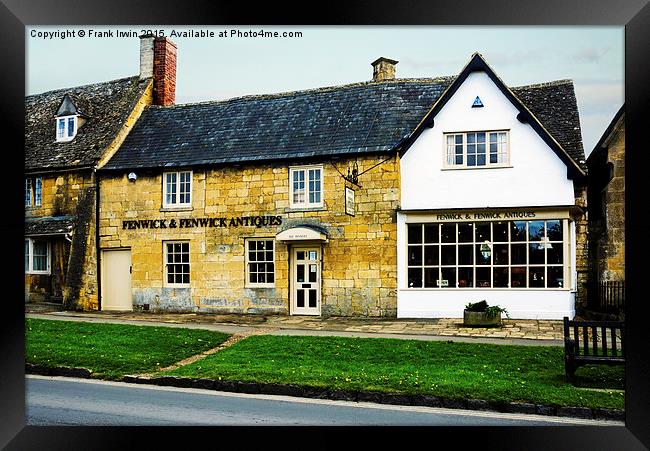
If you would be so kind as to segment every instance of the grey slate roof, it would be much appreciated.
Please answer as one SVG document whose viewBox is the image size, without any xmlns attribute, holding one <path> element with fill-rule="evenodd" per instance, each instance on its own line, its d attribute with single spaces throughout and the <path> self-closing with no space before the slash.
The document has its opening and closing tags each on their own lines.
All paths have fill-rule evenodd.
<svg viewBox="0 0 650 451">
<path fill-rule="evenodd" d="M 71 216 L 59 216 L 55 217 L 27 218 L 25 220 L 25 236 L 40 235 L 59 235 L 71 232 L 74 225 L 75 217 Z"/>
<path fill-rule="evenodd" d="M 400 79 L 361 83 L 282 94 L 244 97 L 229 100 L 160 107 L 148 107 L 121 147 L 103 169 L 132 169 L 279 160 L 321 156 L 392 151 L 406 135 L 412 132 L 432 106 L 456 77 L 425 79 Z M 511 88 L 551 134 L 577 162 L 584 159 L 576 102 L 571 81 L 564 81 Z"/>
<path fill-rule="evenodd" d="M 26 115 L 25 130 L 25 167 L 27 171 L 88 166 L 93 166 L 111 142 L 143 93 L 150 79 L 139 80 L 139 76 L 135 76 L 106 82 L 56 90 L 29 96 L 25 100 Z M 80 127 L 74 139 L 68 142 L 56 142 L 55 116 L 63 100 L 67 94 L 81 115 L 87 118 L 85 124 Z"/>
</svg>

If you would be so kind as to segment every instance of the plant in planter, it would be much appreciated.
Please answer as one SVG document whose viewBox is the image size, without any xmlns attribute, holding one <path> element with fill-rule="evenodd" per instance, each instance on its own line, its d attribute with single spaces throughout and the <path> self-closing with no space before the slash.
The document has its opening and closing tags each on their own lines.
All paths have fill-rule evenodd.
<svg viewBox="0 0 650 451">
<path fill-rule="evenodd" d="M 501 315 L 505 314 L 509 319 L 509 315 L 506 309 L 499 306 L 489 306 L 485 300 L 474 303 L 469 303 L 465 306 L 463 326 L 484 327 L 493 327 L 501 325 Z"/>
</svg>

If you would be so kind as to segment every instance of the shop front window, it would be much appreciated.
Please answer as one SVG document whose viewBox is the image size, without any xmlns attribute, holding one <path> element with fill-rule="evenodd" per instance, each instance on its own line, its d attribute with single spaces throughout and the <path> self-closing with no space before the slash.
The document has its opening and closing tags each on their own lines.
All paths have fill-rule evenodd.
<svg viewBox="0 0 650 451">
<path fill-rule="evenodd" d="M 565 246 L 564 231 L 567 220 L 538 220 L 534 221 L 512 221 L 449 223 L 407 224 L 407 284 L 409 288 L 562 288 L 567 286 L 565 282 Z"/>
</svg>

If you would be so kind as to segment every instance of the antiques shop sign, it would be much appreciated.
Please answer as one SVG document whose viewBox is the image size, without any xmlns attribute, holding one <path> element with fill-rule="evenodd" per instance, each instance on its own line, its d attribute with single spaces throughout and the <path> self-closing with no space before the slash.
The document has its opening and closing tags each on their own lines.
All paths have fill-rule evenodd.
<svg viewBox="0 0 650 451">
<path fill-rule="evenodd" d="M 165 229 L 209 227 L 243 227 L 252 226 L 260 228 L 262 227 L 282 225 L 282 216 L 244 216 L 240 217 L 199 218 L 162 219 L 148 220 L 123 220 L 123 229 L 135 230 L 136 229 Z"/>
</svg>

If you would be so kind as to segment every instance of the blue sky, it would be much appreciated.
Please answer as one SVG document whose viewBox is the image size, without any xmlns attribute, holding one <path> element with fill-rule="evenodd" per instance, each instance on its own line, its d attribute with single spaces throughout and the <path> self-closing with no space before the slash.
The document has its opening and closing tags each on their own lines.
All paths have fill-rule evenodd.
<svg viewBox="0 0 650 451">
<path fill-rule="evenodd" d="M 479 51 L 507 86 L 515 86 L 572 78 L 575 86 L 585 150 L 588 155 L 624 101 L 624 28 L 609 26 L 596 27 L 450 26 L 329 26 L 325 27 L 299 26 L 154 26 L 48 26 L 26 28 L 26 95 L 135 75 L 139 70 L 139 39 L 135 37 L 117 37 L 117 30 L 139 33 L 143 29 L 163 30 L 167 37 L 174 31 L 207 30 L 215 32 L 215 37 L 171 37 L 178 47 L 176 103 L 183 103 L 225 99 L 244 95 L 274 93 L 345 84 L 369 80 L 373 74 L 370 63 L 380 56 L 398 60 L 396 76 L 407 78 L 430 77 L 458 74 L 474 52 Z M 232 31 L 302 32 L 302 36 L 290 38 L 230 36 Z M 75 32 L 75 36 L 43 38 L 43 32 Z M 88 30 L 113 31 L 114 37 L 91 35 Z M 225 32 L 227 37 L 219 37 L 219 32 Z"/>
</svg>

